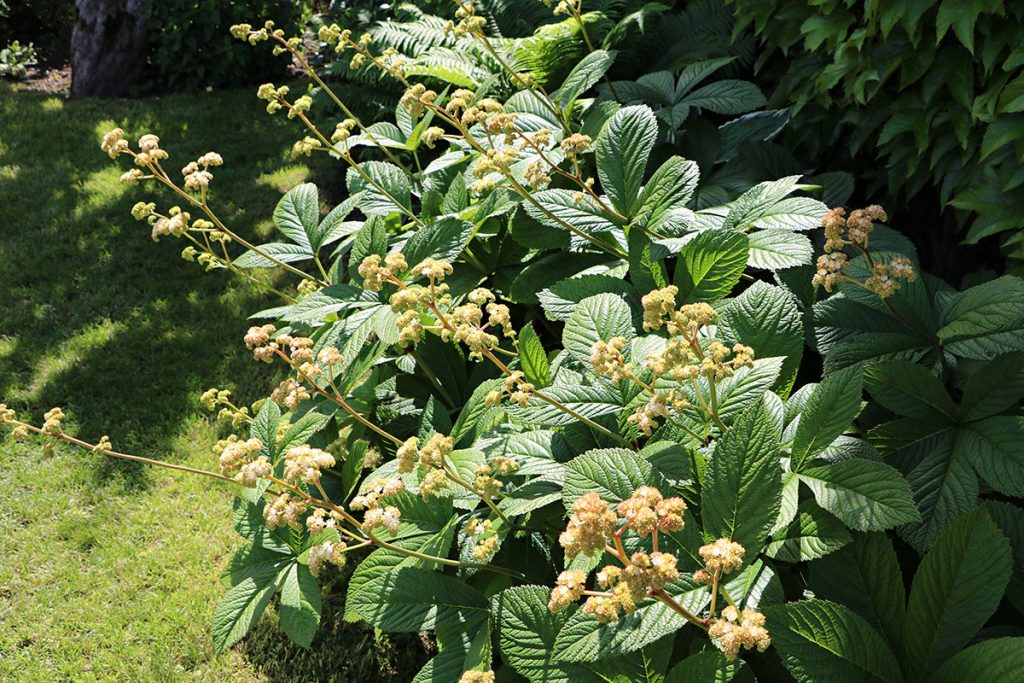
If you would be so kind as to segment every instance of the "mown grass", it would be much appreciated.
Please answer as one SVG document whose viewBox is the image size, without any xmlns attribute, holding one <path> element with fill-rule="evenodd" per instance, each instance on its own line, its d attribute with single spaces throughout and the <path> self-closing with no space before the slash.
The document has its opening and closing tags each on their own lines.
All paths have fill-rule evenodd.
<svg viewBox="0 0 1024 683">
<path fill-rule="evenodd" d="M 271 212 L 282 192 L 312 174 L 309 166 L 287 157 L 297 131 L 267 117 L 250 91 L 229 91 L 131 101 L 70 101 L 0 85 L 0 399 L 37 423 L 45 409 L 58 404 L 68 413 L 67 430 L 91 441 L 107 433 L 117 449 L 208 469 L 216 463 L 211 451 L 217 428 L 202 416 L 197 394 L 212 384 L 232 389 L 242 402 L 264 396 L 274 380 L 267 368 L 250 360 L 240 342 L 247 313 L 275 303 L 250 284 L 222 273 L 207 274 L 177 257 L 182 245 L 172 239 L 153 245 L 147 226 L 132 221 L 129 208 L 151 191 L 120 185 L 118 168 L 96 146 L 102 132 L 118 124 L 134 139 L 146 131 L 158 134 L 172 155 L 171 169 L 211 149 L 221 153 L 227 164 L 216 173 L 214 201 L 223 218 L 246 235 L 267 236 Z M 230 490 L 216 483 L 64 448 L 46 458 L 37 442 L 0 443 L 0 680 L 114 680 L 137 681 L 214 680 L 404 680 L 403 661 L 422 659 L 411 642 L 378 644 L 371 631 L 339 622 L 340 595 L 329 600 L 323 632 L 313 653 L 292 647 L 269 619 L 247 641 L 221 657 L 214 654 L 209 637 L 210 615 L 224 589 L 218 574 L 239 541 L 230 526 Z"/>
</svg>

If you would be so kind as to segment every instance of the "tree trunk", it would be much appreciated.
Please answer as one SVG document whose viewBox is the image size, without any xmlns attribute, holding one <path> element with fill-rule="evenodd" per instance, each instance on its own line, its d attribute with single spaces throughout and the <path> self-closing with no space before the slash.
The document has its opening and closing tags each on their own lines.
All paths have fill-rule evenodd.
<svg viewBox="0 0 1024 683">
<path fill-rule="evenodd" d="M 72 39 L 72 96 L 79 97 L 89 96 L 112 97 L 127 95 L 142 73 L 146 57 L 145 20 L 146 0 L 76 0 L 77 17 Z"/>
</svg>

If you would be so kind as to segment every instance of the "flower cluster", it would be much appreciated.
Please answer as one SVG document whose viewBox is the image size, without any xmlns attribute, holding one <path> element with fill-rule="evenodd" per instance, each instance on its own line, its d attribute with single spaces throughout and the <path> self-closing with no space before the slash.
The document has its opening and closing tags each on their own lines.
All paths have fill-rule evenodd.
<svg viewBox="0 0 1024 683">
<path fill-rule="evenodd" d="M 273 402 L 293 412 L 297 411 L 298 406 L 301 402 L 310 398 L 310 394 L 306 387 L 296 380 L 292 378 L 287 378 L 280 383 L 272 392 L 270 398 Z"/>
<path fill-rule="evenodd" d="M 745 550 L 743 546 L 727 538 L 719 538 L 713 543 L 704 545 L 698 550 L 706 568 L 694 572 L 694 577 L 698 582 L 707 583 L 715 581 L 723 575 L 730 573 L 742 565 Z"/>
<path fill-rule="evenodd" d="M 845 279 L 853 281 L 884 299 L 889 297 L 900 287 L 901 281 L 915 282 L 916 274 L 910 261 L 904 257 L 895 257 L 888 264 L 875 262 L 868 253 L 870 236 L 874 229 L 874 221 L 887 221 L 887 214 L 880 206 L 873 205 L 852 211 L 847 217 L 845 209 L 839 207 L 829 210 L 823 219 L 825 237 L 824 254 L 817 259 L 816 271 L 812 279 L 813 286 L 823 286 L 827 292 L 831 292 L 839 282 Z M 841 250 L 847 246 L 852 246 L 867 257 L 872 274 L 861 284 L 844 273 L 849 263 L 848 255 Z"/>
<path fill-rule="evenodd" d="M 315 535 L 323 532 L 329 528 L 336 528 L 338 523 L 342 521 L 342 515 L 334 510 L 329 511 L 322 508 L 315 508 L 306 519 L 306 526 L 310 533 Z"/>
<path fill-rule="evenodd" d="M 277 343 L 272 340 L 272 335 L 276 334 L 277 328 L 271 324 L 266 324 L 262 326 L 251 326 L 244 336 L 243 340 L 248 349 L 252 350 L 254 357 L 258 360 L 268 363 L 272 362 L 279 347 Z"/>
<path fill-rule="evenodd" d="M 263 455 L 256 457 L 264 448 L 264 444 L 260 439 L 252 438 L 243 441 L 233 434 L 229 439 L 221 443 L 221 452 L 219 460 L 220 471 L 225 476 L 234 476 L 235 480 L 248 487 L 254 487 L 258 479 L 270 477 L 272 471 L 272 467 L 267 457 Z"/>
<path fill-rule="evenodd" d="M 522 407 L 526 406 L 530 396 L 536 389 L 532 383 L 527 382 L 523 372 L 518 370 L 510 373 L 504 380 L 502 390 L 494 390 L 488 393 L 484 400 L 489 407 L 495 407 L 501 404 L 506 395 L 511 402 Z"/>
<path fill-rule="evenodd" d="M 318 576 L 326 564 L 331 564 L 339 568 L 345 565 L 346 559 L 347 544 L 340 541 L 338 542 L 326 541 L 310 548 L 308 555 L 308 564 L 310 571 L 314 576 Z"/>
<path fill-rule="evenodd" d="M 376 254 L 365 257 L 358 267 L 358 274 L 364 279 L 364 288 L 370 291 L 381 291 L 385 282 L 396 279 L 399 274 L 409 269 L 402 252 L 393 252 L 382 258 Z"/>
<path fill-rule="evenodd" d="M 914 282 L 917 276 L 909 259 L 902 256 L 892 257 L 890 263 L 875 263 L 872 267 L 872 274 L 865 280 L 864 285 L 867 289 L 873 292 L 883 299 L 890 297 L 900 286 L 900 281 Z"/>
<path fill-rule="evenodd" d="M 463 531 L 466 537 L 474 540 L 472 555 L 474 562 L 487 564 L 499 548 L 499 539 L 492 521 L 472 518 L 464 526 Z"/>
<path fill-rule="evenodd" d="M 591 556 L 604 550 L 606 544 L 616 531 L 617 523 L 617 516 L 600 497 L 596 492 L 591 491 L 573 501 L 572 510 L 566 530 L 560 534 L 559 541 L 569 558 L 573 558 L 580 554 Z"/>
<path fill-rule="evenodd" d="M 597 584 L 608 592 L 606 594 L 589 596 L 584 604 L 582 612 L 592 615 L 603 623 L 615 622 L 622 612 L 628 614 L 635 611 L 638 602 L 649 595 L 660 590 L 678 578 L 677 558 L 669 553 L 659 552 L 648 553 L 638 552 L 631 555 L 626 566 L 606 565 L 597 575 Z"/>
<path fill-rule="evenodd" d="M 397 478 L 383 478 L 379 477 L 363 484 L 360 494 L 354 497 L 350 503 L 350 507 L 354 510 L 365 510 L 362 526 L 363 530 L 368 532 L 378 528 L 383 527 L 393 534 L 397 532 L 401 519 L 400 510 L 394 506 L 382 504 L 382 499 L 396 495 L 405 489 L 403 482 Z"/>
<path fill-rule="evenodd" d="M 272 530 L 278 528 L 286 526 L 299 531 L 303 524 L 303 516 L 309 507 L 309 503 L 302 498 L 286 492 L 281 494 L 264 507 L 263 516 L 268 528 Z"/>
<path fill-rule="evenodd" d="M 519 470 L 520 466 L 516 460 L 503 456 L 497 456 L 488 463 L 481 464 L 475 468 L 474 490 L 484 498 L 493 498 L 501 488 L 502 482 L 496 477 L 503 476 L 509 476 Z"/>
<path fill-rule="evenodd" d="M 289 449 L 286 453 L 284 475 L 285 479 L 302 481 L 307 484 L 314 485 L 320 481 L 322 475 L 321 470 L 332 468 L 335 464 L 335 458 L 329 453 L 320 449 L 313 448 L 308 445 L 300 445 Z"/>
<path fill-rule="evenodd" d="M 709 636 L 717 641 L 723 652 L 728 659 L 735 659 L 741 648 L 750 649 L 756 648 L 759 652 L 764 652 L 771 644 L 771 638 L 765 626 L 765 616 L 761 613 L 754 610 L 745 609 L 741 611 L 730 605 L 723 609 L 720 617 L 711 622 L 708 632 Z"/>
<path fill-rule="evenodd" d="M 463 673 L 458 682 L 459 683 L 495 683 L 495 675 L 493 671 L 470 670 Z"/>
<path fill-rule="evenodd" d="M 486 23 L 486 18 L 475 15 L 472 2 L 464 2 L 457 0 L 458 8 L 455 15 L 457 22 L 453 21 L 448 21 L 444 26 L 445 33 L 451 33 L 458 37 L 474 34 L 481 34 Z"/>
<path fill-rule="evenodd" d="M 208 186 L 213 177 L 209 169 L 223 164 L 223 160 L 221 156 L 214 152 L 209 152 L 183 167 L 181 172 L 184 178 L 185 188 L 195 191 L 205 190 Z"/>
<path fill-rule="evenodd" d="M 447 478 L 445 472 L 445 458 L 454 450 L 454 442 L 452 438 L 435 432 L 428 439 L 421 449 L 419 437 L 409 437 L 396 451 L 397 471 L 401 474 L 412 472 L 417 466 L 427 471 L 419 486 L 419 491 L 425 500 L 429 500 L 430 496 L 447 487 Z"/>
<path fill-rule="evenodd" d="M 620 502 L 617 508 L 619 515 L 626 521 L 630 528 L 643 538 L 656 531 L 673 532 L 682 530 L 684 525 L 683 514 L 687 508 L 685 501 L 678 497 L 664 498 L 656 487 L 644 486 L 635 490 L 632 496 Z"/>
<path fill-rule="evenodd" d="M 647 402 L 636 409 L 627 419 L 627 423 L 635 425 L 645 436 L 650 436 L 658 426 L 658 418 L 669 417 L 670 409 L 679 412 L 690 407 L 690 403 L 681 392 L 672 389 L 668 391 L 656 391 L 651 394 Z"/>
<path fill-rule="evenodd" d="M 593 370 L 596 375 L 606 377 L 615 385 L 629 376 L 629 371 L 621 350 L 626 347 L 627 341 L 624 337 L 615 337 L 607 342 L 601 341 L 596 342 L 592 347 L 590 361 Z"/>
</svg>

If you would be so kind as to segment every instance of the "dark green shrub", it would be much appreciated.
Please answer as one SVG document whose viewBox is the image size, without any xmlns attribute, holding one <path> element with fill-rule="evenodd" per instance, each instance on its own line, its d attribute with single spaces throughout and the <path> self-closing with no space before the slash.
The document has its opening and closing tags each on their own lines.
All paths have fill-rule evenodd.
<svg viewBox="0 0 1024 683">
<path fill-rule="evenodd" d="M 997 0 L 864 3 L 842 0 L 808 3 L 801 0 L 730 0 L 741 28 L 752 32 L 766 49 L 759 58 L 762 69 L 758 83 L 773 93 L 772 106 L 793 106 L 794 122 L 789 131 L 804 157 L 829 161 L 830 167 L 855 169 L 863 190 L 887 193 L 904 206 L 915 196 L 947 209 L 965 229 L 968 244 L 999 234 L 1007 256 L 1024 259 L 1024 175 L 1021 170 L 1024 149 L 1024 4 Z M 934 239 L 935 222 L 928 222 L 929 239 Z"/>
<path fill-rule="evenodd" d="M 229 35 L 228 27 L 239 22 L 272 20 L 279 26 L 291 31 L 302 18 L 305 3 L 300 0 L 235 0 L 228 2 L 220 0 L 162 0 L 148 4 L 147 19 L 150 26 L 152 80 L 170 89 L 190 89 L 269 80 L 284 76 L 288 62 L 264 52 L 248 49 Z"/>
</svg>

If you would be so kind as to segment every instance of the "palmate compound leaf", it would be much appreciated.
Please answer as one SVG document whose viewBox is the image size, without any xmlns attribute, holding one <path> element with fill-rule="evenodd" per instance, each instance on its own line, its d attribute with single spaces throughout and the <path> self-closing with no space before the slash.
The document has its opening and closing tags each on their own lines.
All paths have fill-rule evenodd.
<svg viewBox="0 0 1024 683">
<path fill-rule="evenodd" d="M 999 605 L 1012 572 L 1012 557 L 1009 542 L 984 509 L 978 509 L 960 519 L 942 535 L 921 562 L 911 587 L 901 651 L 905 672 L 909 680 L 923 680 L 944 662 L 962 649 L 985 623 Z"/>
<path fill-rule="evenodd" d="M 880 635 L 862 618 L 845 606 L 826 600 L 809 600 L 766 607 L 767 625 L 773 643 L 790 673 L 801 683 L 819 683 L 825 681 L 862 681 L 898 683 L 904 680 L 896 657 Z"/>
<path fill-rule="evenodd" d="M 779 436 L 764 400 L 760 399 L 745 410 L 730 429 L 718 440 L 706 473 L 701 499 L 705 534 L 709 539 L 727 537 L 744 546 L 748 553 L 747 560 L 753 561 L 778 515 L 782 489 L 782 470 L 779 458 Z"/>
<path fill-rule="evenodd" d="M 802 501 L 800 505 L 796 517 L 790 525 L 775 535 L 765 548 L 766 556 L 785 562 L 805 562 L 823 557 L 839 549 L 851 541 L 849 532 L 839 519 L 818 507 L 813 501 Z"/>
</svg>

